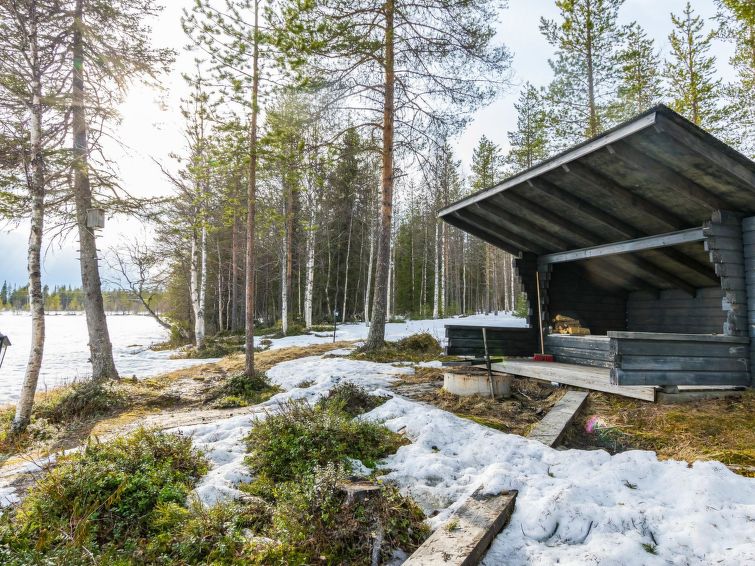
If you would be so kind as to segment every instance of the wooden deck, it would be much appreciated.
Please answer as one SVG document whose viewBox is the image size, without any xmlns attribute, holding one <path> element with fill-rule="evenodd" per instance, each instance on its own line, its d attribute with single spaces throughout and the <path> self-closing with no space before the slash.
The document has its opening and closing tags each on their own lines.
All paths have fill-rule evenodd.
<svg viewBox="0 0 755 566">
<path fill-rule="evenodd" d="M 651 386 L 620 386 L 611 384 L 610 368 L 593 367 L 553 362 L 540 362 L 527 359 L 509 359 L 501 362 L 492 364 L 492 370 L 505 373 L 573 386 L 620 395 L 627 397 L 650 401 L 655 401 L 655 388 Z"/>
</svg>

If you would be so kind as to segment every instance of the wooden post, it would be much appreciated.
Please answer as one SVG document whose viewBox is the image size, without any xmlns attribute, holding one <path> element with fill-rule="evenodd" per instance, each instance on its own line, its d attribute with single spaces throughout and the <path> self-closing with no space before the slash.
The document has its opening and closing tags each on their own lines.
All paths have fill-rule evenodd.
<svg viewBox="0 0 755 566">
<path fill-rule="evenodd" d="M 486 364 L 487 372 L 487 376 L 490 389 L 491 399 L 495 400 L 495 395 L 492 377 L 491 363 L 488 348 L 486 328 L 482 327 L 483 342 Z"/>
<path fill-rule="evenodd" d="M 542 313 L 541 306 L 540 283 L 540 275 L 539 271 L 536 271 L 536 278 L 537 300 L 538 323 L 540 346 L 540 353 L 544 356 L 544 343 L 543 332 Z"/>
</svg>

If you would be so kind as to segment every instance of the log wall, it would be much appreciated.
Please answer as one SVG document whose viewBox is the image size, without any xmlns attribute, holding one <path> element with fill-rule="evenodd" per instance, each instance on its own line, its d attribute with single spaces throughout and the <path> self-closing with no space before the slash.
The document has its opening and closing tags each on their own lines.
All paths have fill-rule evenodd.
<svg viewBox="0 0 755 566">
<path fill-rule="evenodd" d="M 653 332 L 721 334 L 725 319 L 725 314 L 722 308 L 723 292 L 720 287 L 700 288 L 694 297 L 680 290 L 664 290 L 657 293 L 642 291 L 630 293 L 627 303 L 627 330 L 638 332 Z"/>
<path fill-rule="evenodd" d="M 529 328 L 486 327 L 489 355 L 502 356 L 531 356 L 535 351 L 532 346 L 536 341 L 536 330 Z M 472 356 L 479 357 L 484 355 L 484 344 L 481 326 L 445 325 L 446 339 L 446 354 L 452 356 Z"/>
<path fill-rule="evenodd" d="M 611 382 L 616 385 L 654 385 L 745 386 L 750 384 L 749 363 L 749 337 L 715 335 L 618 332 L 609 332 L 614 366 L 611 370 Z"/>
<path fill-rule="evenodd" d="M 722 330 L 726 336 L 749 336 L 747 321 L 747 296 L 745 276 L 745 263 L 743 241 L 743 228 L 740 216 L 734 213 L 723 211 L 716 211 L 712 216 L 711 220 L 705 223 L 703 230 L 706 237 L 705 242 L 705 249 L 709 252 L 710 258 L 720 279 L 722 291 L 722 308 L 725 314 Z"/>
<path fill-rule="evenodd" d="M 610 349 L 610 342 L 608 336 L 575 336 L 555 334 L 545 336 L 545 352 L 554 356 L 556 362 L 607 368 L 613 367 L 613 359 Z"/>
<path fill-rule="evenodd" d="M 751 365 L 750 365 L 752 377 L 751 386 L 755 386 L 755 217 L 750 217 L 742 220 L 744 257 L 744 263 L 746 275 L 746 289 L 748 301 L 747 312 L 747 325 L 750 338 L 750 351 Z"/>
</svg>

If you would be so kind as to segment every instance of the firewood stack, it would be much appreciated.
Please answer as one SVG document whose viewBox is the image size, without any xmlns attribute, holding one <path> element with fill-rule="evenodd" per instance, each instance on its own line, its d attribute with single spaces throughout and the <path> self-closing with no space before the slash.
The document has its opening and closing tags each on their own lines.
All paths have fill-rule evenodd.
<svg viewBox="0 0 755 566">
<path fill-rule="evenodd" d="M 553 320 L 553 332 L 559 334 L 563 334 L 581 336 L 585 336 L 591 334 L 589 329 L 582 326 L 581 322 L 575 317 L 562 314 L 556 314 Z"/>
</svg>

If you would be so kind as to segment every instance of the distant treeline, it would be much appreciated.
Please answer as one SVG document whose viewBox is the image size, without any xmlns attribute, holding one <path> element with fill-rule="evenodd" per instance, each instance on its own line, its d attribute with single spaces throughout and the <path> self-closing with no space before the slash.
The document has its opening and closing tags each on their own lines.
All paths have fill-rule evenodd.
<svg viewBox="0 0 755 566">
<path fill-rule="evenodd" d="M 43 288 L 45 311 L 72 312 L 83 311 L 83 289 L 64 285 L 51 288 L 46 284 Z M 123 290 L 103 290 L 104 307 L 107 312 L 117 312 L 139 314 L 146 312 L 142 304 L 134 298 L 133 294 Z M 0 292 L 0 310 L 28 310 L 29 301 L 28 286 L 19 287 L 3 282 Z M 162 295 L 158 292 L 153 300 L 153 304 L 158 312 L 162 311 Z"/>
</svg>

